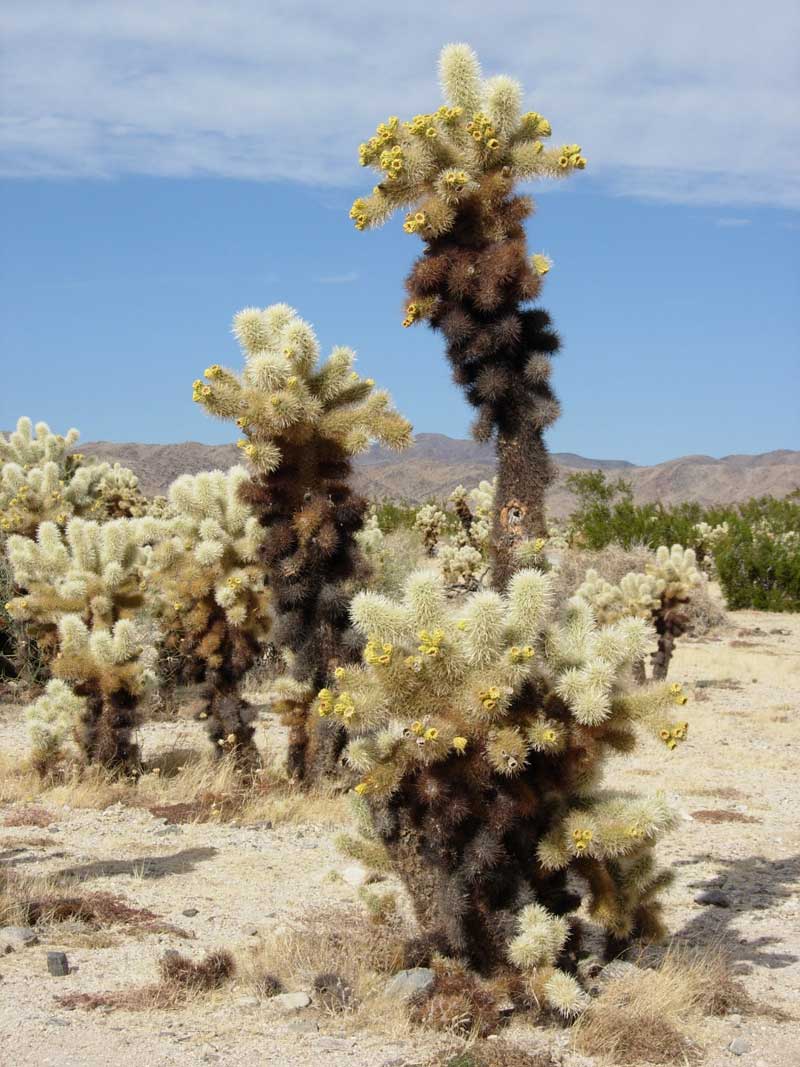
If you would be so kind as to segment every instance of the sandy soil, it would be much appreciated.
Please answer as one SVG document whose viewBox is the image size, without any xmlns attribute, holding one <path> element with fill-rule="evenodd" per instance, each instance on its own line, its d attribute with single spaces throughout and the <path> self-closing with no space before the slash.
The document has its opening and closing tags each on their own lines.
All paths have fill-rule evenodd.
<svg viewBox="0 0 800 1067">
<path fill-rule="evenodd" d="M 3 1067 L 123 1065 L 134 1058 L 138 1067 L 193 1064 L 370 1067 L 422 1063 L 438 1039 L 381 1030 L 380 1020 L 361 1032 L 312 1006 L 293 1015 L 280 1014 L 268 1000 L 254 1006 L 248 990 L 237 984 L 177 1011 L 67 1011 L 54 1000 L 58 994 L 124 989 L 153 981 L 159 956 L 169 947 L 199 957 L 213 947 L 247 946 L 277 926 L 292 924 L 318 905 L 354 904 L 357 891 L 330 874 L 346 865 L 333 846 L 334 827 L 320 823 L 251 828 L 214 823 L 170 827 L 144 810 L 115 805 L 101 811 L 49 805 L 56 821 L 46 828 L 2 826 L 16 806 L 0 806 L 0 864 L 29 873 L 62 874 L 90 889 L 114 892 L 185 930 L 191 941 L 165 932 L 133 938 L 121 931 L 94 941 L 65 928 L 61 941 L 44 942 L 0 958 L 0 1063 Z M 714 1067 L 740 1062 L 759 1067 L 785 1067 L 800 1062 L 800 799 L 797 770 L 800 738 L 800 617 L 740 611 L 724 634 L 682 643 L 670 674 L 691 692 L 689 741 L 673 753 L 647 742 L 635 756 L 610 765 L 609 781 L 639 790 L 666 789 L 685 816 L 682 826 L 662 846 L 661 855 L 678 877 L 666 896 L 668 921 L 678 940 L 695 946 L 725 944 L 752 997 L 789 1015 L 783 1022 L 762 1013 L 709 1021 L 703 1038 L 704 1064 Z M 569 1034 L 511 1026 L 510 1034 L 525 1045 L 551 1045 L 569 1066 L 593 1063 L 568 1051 Z M 23 750 L 25 737 L 17 708 L 0 712 L 0 752 Z M 46 950 L 66 950 L 73 970 L 63 979 L 47 975 Z M 144 728 L 146 747 L 178 743 L 163 723 Z M 696 894 L 720 888 L 729 907 L 696 904 Z M 201 727 L 182 723 L 180 743 L 202 743 Z M 743 1038 L 749 1049 L 739 1058 L 727 1049 L 734 1038 Z"/>
</svg>

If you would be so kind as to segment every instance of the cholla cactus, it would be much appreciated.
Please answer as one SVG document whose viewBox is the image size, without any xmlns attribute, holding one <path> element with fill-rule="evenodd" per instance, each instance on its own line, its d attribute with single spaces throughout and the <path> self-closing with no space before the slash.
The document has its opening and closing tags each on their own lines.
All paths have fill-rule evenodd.
<svg viewBox="0 0 800 1067">
<path fill-rule="evenodd" d="M 350 583 L 360 570 L 360 557 L 354 538 L 362 525 L 367 502 L 353 492 L 349 482 L 352 456 L 367 449 L 373 439 L 398 450 L 410 442 L 410 424 L 392 409 L 388 395 L 353 369 L 355 354 L 350 348 L 336 347 L 326 361 L 320 363 L 320 350 L 312 328 L 285 304 L 276 304 L 264 310 L 249 308 L 236 315 L 233 329 L 244 351 L 245 365 L 241 375 L 213 364 L 194 385 L 194 396 L 212 415 L 235 420 L 243 435 L 238 444 L 253 466 L 253 477 L 241 490 L 243 499 L 253 508 L 266 534 L 259 556 L 266 570 L 276 616 L 273 642 L 290 653 L 292 674 L 297 682 L 315 689 L 325 682 L 331 660 L 341 661 L 358 654 L 358 640 L 352 632 L 347 615 Z M 301 779 L 306 771 L 306 741 L 302 730 L 294 730 L 288 770 Z M 326 765 L 338 755 L 339 739 L 328 732 L 320 739 Z M 292 703 L 291 718 L 295 722 L 299 713 Z"/>
<path fill-rule="evenodd" d="M 242 700 L 237 686 L 254 661 L 270 626 L 269 597 L 258 555 L 267 534 L 240 492 L 250 478 L 243 467 L 234 467 L 229 472 L 215 471 L 179 477 L 168 489 L 171 508 L 170 536 L 158 542 L 150 557 L 146 571 L 147 591 L 158 606 L 167 646 L 192 662 L 192 680 L 200 684 L 204 703 L 203 717 L 208 719 L 209 734 L 218 754 L 233 749 L 237 758 L 249 764 L 257 754 L 253 742 L 252 709 Z"/>
<path fill-rule="evenodd" d="M 414 528 L 421 533 L 424 546 L 429 556 L 434 555 L 440 539 L 447 525 L 447 515 L 436 505 L 431 503 L 421 506 L 417 511 L 414 522 Z"/>
<path fill-rule="evenodd" d="M 587 604 L 572 599 L 563 620 L 551 619 L 551 577 L 537 570 L 521 570 L 511 578 L 505 595 L 483 590 L 453 606 L 440 575 L 425 570 L 412 575 L 400 602 L 365 591 L 354 599 L 351 616 L 367 640 L 363 665 L 338 668 L 334 686 L 321 689 L 316 704 L 319 716 L 340 720 L 348 731 L 347 761 L 362 778 L 355 790 L 370 810 L 373 828 L 409 891 L 427 948 L 463 957 L 485 974 L 510 962 L 535 972 L 545 1000 L 569 1017 L 586 999 L 573 976 L 580 940 L 580 924 L 573 914 L 580 901 L 566 886 L 569 874 L 579 875 L 588 888 L 588 913 L 605 931 L 611 953 L 632 935 L 657 936 L 660 931 L 658 893 L 667 876 L 655 867 L 651 845 L 674 821 L 664 799 L 645 800 L 600 789 L 604 757 L 633 748 L 640 724 L 673 747 L 686 735 L 686 724 L 673 722 L 669 710 L 686 698 L 667 684 L 633 689 L 629 670 L 647 645 L 648 627 L 641 619 L 625 618 L 610 626 L 598 627 Z"/>
<path fill-rule="evenodd" d="M 381 178 L 370 196 L 356 200 L 350 212 L 358 230 L 381 225 L 401 206 L 409 209 L 403 229 L 419 235 L 427 247 L 408 277 L 405 326 L 424 320 L 444 334 L 453 375 L 479 413 L 473 431 L 478 440 L 495 439 L 498 457 L 498 480 L 493 523 L 494 585 L 503 588 L 514 568 L 513 551 L 518 541 L 545 535 L 544 492 L 554 473 L 543 441 L 543 431 L 557 419 L 560 409 L 549 383 L 551 357 L 560 345 L 546 312 L 522 307 L 536 298 L 552 262 L 544 254 L 527 255 L 523 222 L 533 209 L 529 198 L 513 193 L 516 181 L 566 176 L 587 163 L 576 144 L 549 149 L 543 144 L 551 134 L 550 123 L 536 111 L 522 112 L 522 88 L 516 81 L 504 76 L 483 80 L 477 58 L 468 45 L 448 45 L 441 54 L 440 73 L 445 105 L 404 123 L 392 116 L 360 150 L 361 163 L 378 171 Z"/>
<path fill-rule="evenodd" d="M 86 713 L 86 699 L 76 695 L 66 683 L 59 679 L 52 679 L 47 683 L 44 693 L 26 709 L 25 714 L 30 742 L 32 764 L 42 776 L 54 769 L 63 756 L 65 745 L 74 737 L 76 728 Z"/>
<path fill-rule="evenodd" d="M 71 516 L 88 513 L 97 497 L 100 483 L 108 465 L 84 465 L 82 454 L 69 451 L 80 436 L 77 430 L 71 428 L 65 436 L 53 434 L 46 423 L 40 422 L 34 427 L 30 419 L 23 417 L 18 420 L 17 429 L 7 437 L 0 435 L 0 533 L 3 539 L 13 534 L 34 537 L 40 522 L 53 522 L 63 527 Z"/>
<path fill-rule="evenodd" d="M 33 627 L 35 633 L 48 632 L 57 634 L 57 655 L 52 664 L 53 675 L 71 684 L 75 697 L 86 698 L 76 737 L 86 761 L 113 767 L 134 767 L 138 760 L 138 750 L 130 735 L 138 722 L 138 702 L 154 679 L 152 668 L 154 653 L 135 617 L 143 605 L 141 579 L 149 545 L 161 531 L 156 520 L 115 520 L 104 524 L 73 517 L 63 533 L 55 523 L 40 523 L 36 540 L 14 535 L 8 541 L 8 556 L 16 582 L 26 591 L 6 605 L 12 617 Z"/>
<path fill-rule="evenodd" d="M 454 588 L 471 591 L 477 589 L 488 570 L 488 559 L 491 515 L 494 493 L 494 483 L 483 481 L 468 494 L 463 486 L 458 486 L 450 495 L 448 500 L 460 522 L 460 526 L 447 542 L 438 547 L 436 556 L 447 584 Z"/>
<path fill-rule="evenodd" d="M 106 463 L 98 465 L 102 472 L 96 492 L 96 498 L 92 507 L 91 516 L 99 518 L 136 518 L 151 514 L 148 500 L 140 490 L 138 477 L 129 469 L 117 463 L 111 465 Z"/>
<path fill-rule="evenodd" d="M 655 629 L 658 640 L 657 648 L 652 657 L 654 679 L 666 678 L 676 639 L 687 630 L 688 621 L 682 606 L 689 602 L 692 592 L 704 579 L 696 564 L 696 557 L 693 550 L 675 544 L 670 551 L 665 545 L 659 548 L 654 562 L 646 566 L 647 573 L 628 572 L 616 586 L 605 580 L 594 570 L 587 571 L 584 581 L 575 594 L 591 606 L 599 623 L 612 623 L 626 617 L 634 617 L 650 621 Z M 644 681 L 644 661 L 634 666 L 638 679 Z"/>
</svg>

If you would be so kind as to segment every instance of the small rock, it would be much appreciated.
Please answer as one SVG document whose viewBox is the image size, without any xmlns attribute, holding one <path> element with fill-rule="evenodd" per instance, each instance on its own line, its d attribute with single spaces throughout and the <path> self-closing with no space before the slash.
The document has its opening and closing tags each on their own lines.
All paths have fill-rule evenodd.
<svg viewBox="0 0 800 1067">
<path fill-rule="evenodd" d="M 62 952 L 51 951 L 47 953 L 47 968 L 50 975 L 57 976 L 67 976 L 70 972 L 69 964 L 66 954 Z"/>
<path fill-rule="evenodd" d="M 737 1037 L 728 1045 L 728 1050 L 737 1056 L 740 1056 L 749 1053 L 752 1049 L 751 1044 L 745 1039 L 741 1037 Z"/>
<path fill-rule="evenodd" d="M 503 1017 L 507 1017 L 513 1014 L 516 1007 L 513 1001 L 509 999 L 505 999 L 498 1002 L 496 1006 L 496 1009 L 499 1015 Z"/>
<path fill-rule="evenodd" d="M 242 927 L 242 932 L 245 936 L 252 937 L 258 936 L 259 930 L 257 926 L 251 924 L 247 924 Z"/>
<path fill-rule="evenodd" d="M 737 1027 L 741 1025 L 742 1019 L 742 1014 L 734 1013 L 727 1016 L 727 1021 L 733 1025 Z"/>
<path fill-rule="evenodd" d="M 180 827 L 176 825 L 170 825 L 154 831 L 154 836 L 166 836 L 180 833 L 181 831 Z"/>
<path fill-rule="evenodd" d="M 182 915 L 186 917 L 192 918 L 199 914 L 199 909 L 195 908 L 187 908 L 182 911 Z"/>
<path fill-rule="evenodd" d="M 714 888 L 699 892 L 694 898 L 695 903 L 703 905 L 710 905 L 722 908 L 726 908 L 730 907 L 730 900 L 721 890 Z"/>
<path fill-rule="evenodd" d="M 60 832 L 60 828 L 57 826 L 50 826 L 47 828 L 47 832 L 54 834 Z"/>
<path fill-rule="evenodd" d="M 389 997 L 403 1001 L 410 1000 L 423 995 L 431 990 L 436 978 L 435 972 L 429 968 L 419 967 L 398 972 L 390 979 L 385 988 L 384 994 Z"/>
<path fill-rule="evenodd" d="M 307 993 L 302 992 L 278 994 L 270 999 L 270 1003 L 278 1008 L 282 1012 L 289 1013 L 301 1010 L 307 1007 L 311 1004 L 311 998 Z"/>
<path fill-rule="evenodd" d="M 370 876 L 368 871 L 358 863 L 344 867 L 340 873 L 342 878 L 346 883 L 355 888 L 359 888 L 367 884 Z"/>
<path fill-rule="evenodd" d="M 33 927 L 13 926 L 0 927 L 0 955 L 11 953 L 38 943 L 38 936 L 36 931 Z"/>
</svg>

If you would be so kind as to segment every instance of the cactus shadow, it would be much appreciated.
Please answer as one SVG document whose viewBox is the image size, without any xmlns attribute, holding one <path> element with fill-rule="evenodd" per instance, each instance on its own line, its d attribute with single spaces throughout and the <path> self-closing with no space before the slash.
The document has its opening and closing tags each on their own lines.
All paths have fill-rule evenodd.
<svg viewBox="0 0 800 1067">
<path fill-rule="evenodd" d="M 780 936 L 753 934 L 753 928 L 746 930 L 739 928 L 738 921 L 745 913 L 767 913 L 787 899 L 797 896 L 800 883 L 800 855 L 772 861 L 762 856 L 719 860 L 719 870 L 712 878 L 689 884 L 696 893 L 714 891 L 723 893 L 730 906 L 701 905 L 699 910 L 674 936 L 675 940 L 694 947 L 721 946 L 741 973 L 749 973 L 755 966 L 775 969 L 792 966 L 800 957 L 780 949 L 784 942 Z"/>
<path fill-rule="evenodd" d="M 194 870 L 198 863 L 211 859 L 218 853 L 218 849 L 210 846 L 183 850 L 170 855 L 140 857 L 121 860 L 104 860 L 63 868 L 54 874 L 57 880 L 65 882 L 78 882 L 98 878 L 126 875 L 150 879 L 156 879 L 178 874 L 188 873 Z"/>
</svg>

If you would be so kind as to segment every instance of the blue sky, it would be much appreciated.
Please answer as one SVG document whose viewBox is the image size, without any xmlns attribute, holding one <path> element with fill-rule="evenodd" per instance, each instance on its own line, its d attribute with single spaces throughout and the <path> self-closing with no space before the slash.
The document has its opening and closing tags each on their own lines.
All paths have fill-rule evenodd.
<svg viewBox="0 0 800 1067">
<path fill-rule="evenodd" d="M 347 217 L 349 203 L 373 182 L 355 163 L 357 144 L 389 113 L 409 114 L 439 105 L 435 54 L 448 40 L 467 40 L 478 49 L 486 73 L 511 73 L 526 86 L 528 105 L 548 115 L 557 140 L 581 142 L 590 168 L 555 188 L 533 188 L 538 212 L 529 225 L 531 251 L 545 250 L 555 262 L 542 296 L 564 339 L 555 379 L 565 414 L 548 436 L 553 449 L 650 463 L 689 453 L 724 454 L 799 447 L 800 337 L 800 160 L 797 153 L 796 7 L 778 0 L 762 5 L 755 23 L 751 6 L 735 2 L 615 3 L 602 14 L 595 3 L 508 3 L 452 6 L 435 11 L 414 0 L 399 13 L 361 4 L 193 3 L 11 3 L 0 13 L 2 123 L 0 127 L 0 346 L 5 364 L 0 427 L 24 412 L 61 430 L 76 424 L 85 440 L 232 440 L 231 427 L 213 423 L 191 401 L 191 381 L 211 362 L 239 362 L 229 323 L 238 307 L 287 300 L 314 324 L 324 347 L 340 342 L 357 348 L 361 369 L 387 387 L 418 430 L 466 436 L 471 414 L 449 377 L 440 338 L 421 327 L 401 329 L 402 279 L 421 245 L 395 221 L 376 233 L 357 234 Z"/>
</svg>

